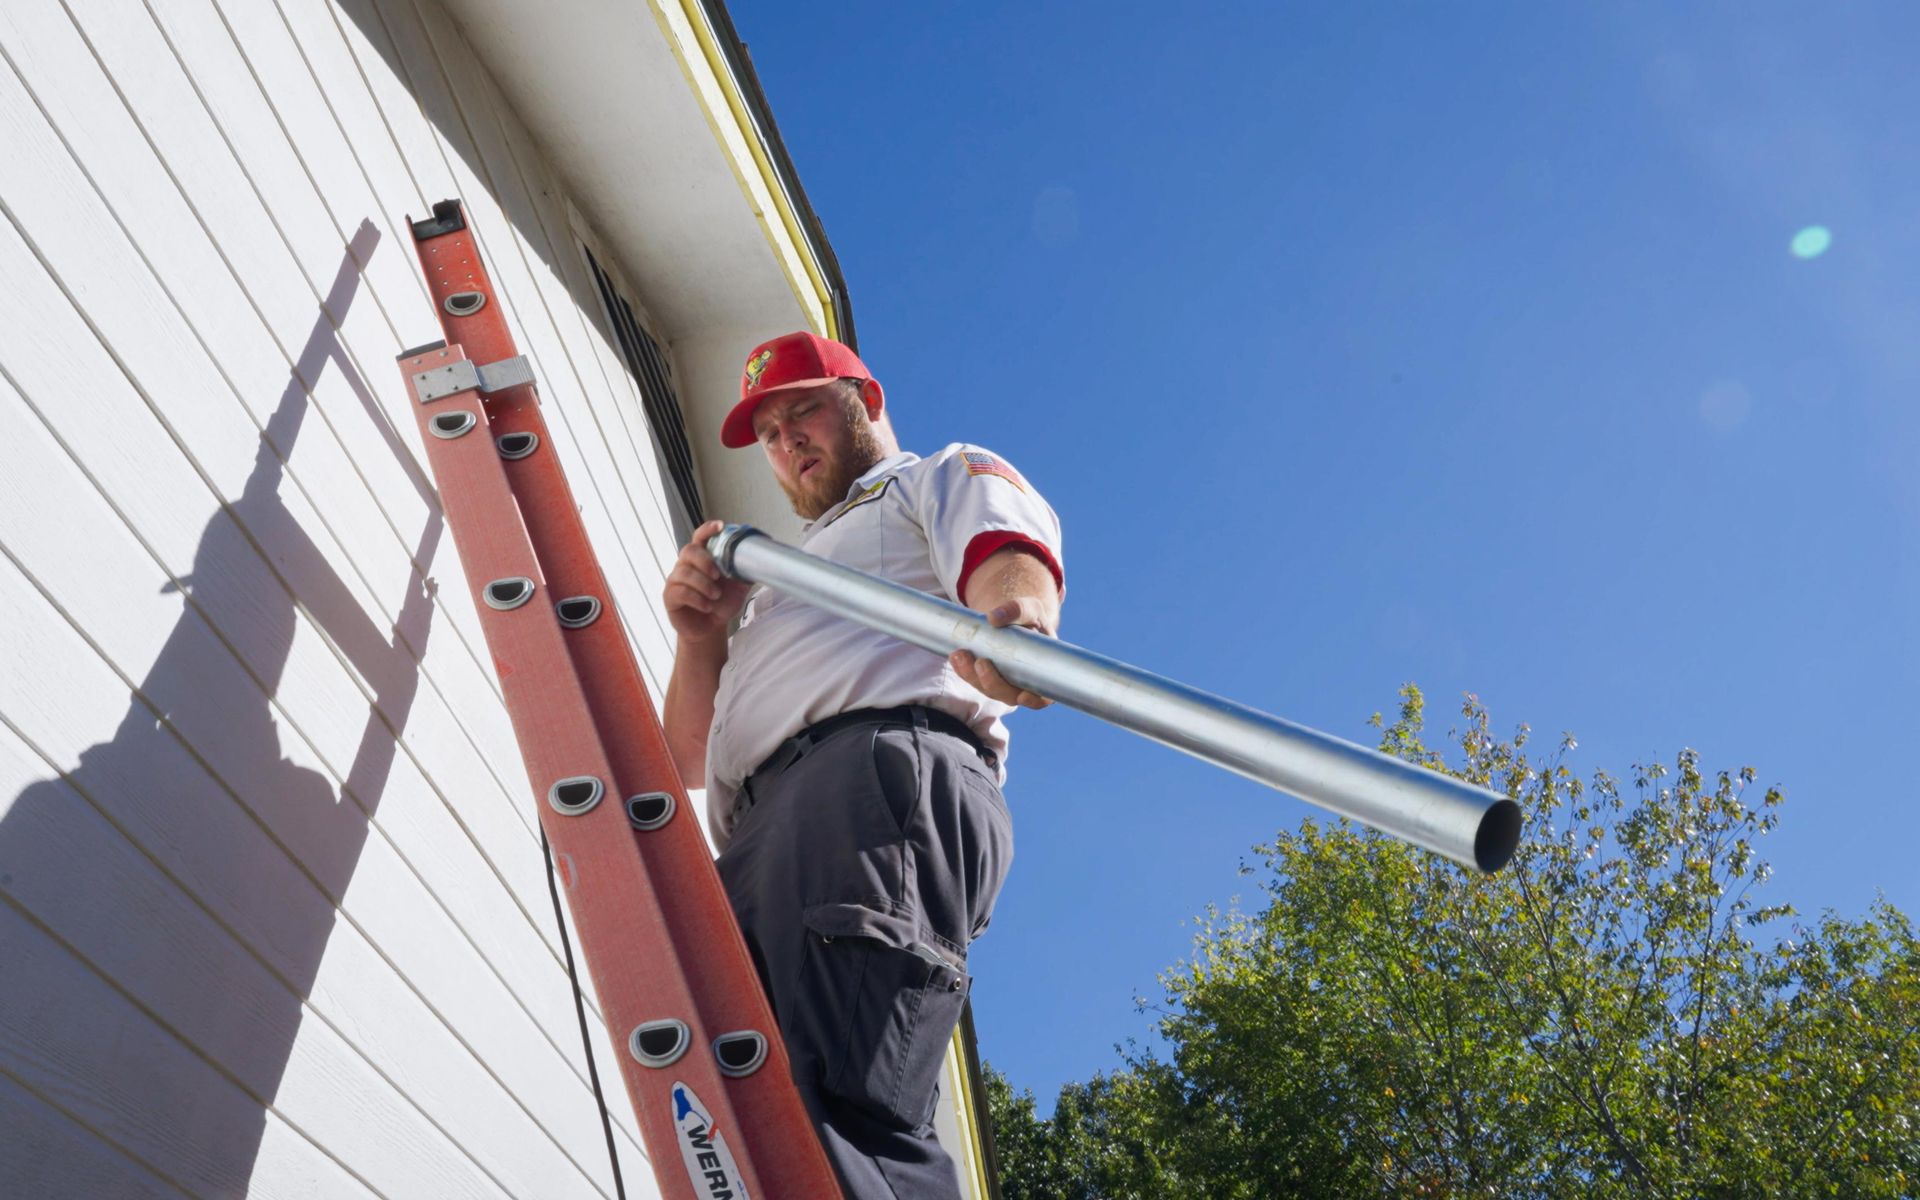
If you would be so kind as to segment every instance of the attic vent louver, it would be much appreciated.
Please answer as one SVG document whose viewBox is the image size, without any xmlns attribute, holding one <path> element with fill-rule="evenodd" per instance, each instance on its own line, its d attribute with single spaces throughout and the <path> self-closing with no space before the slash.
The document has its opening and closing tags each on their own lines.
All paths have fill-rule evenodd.
<svg viewBox="0 0 1920 1200">
<path fill-rule="evenodd" d="M 702 507 L 693 459 L 678 399 L 671 381 L 671 366 L 659 345 L 640 324 L 631 304 L 619 293 L 614 281 L 588 249 L 586 257 L 624 358 L 641 392 L 644 409 L 659 457 L 673 483 L 675 496 L 689 524 L 688 531 L 703 522 Z"/>
</svg>

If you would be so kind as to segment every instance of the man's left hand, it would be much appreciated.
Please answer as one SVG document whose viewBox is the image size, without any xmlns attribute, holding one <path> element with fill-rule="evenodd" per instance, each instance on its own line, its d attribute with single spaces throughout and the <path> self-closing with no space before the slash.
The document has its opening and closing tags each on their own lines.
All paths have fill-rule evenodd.
<svg viewBox="0 0 1920 1200">
<path fill-rule="evenodd" d="M 1037 710 L 1048 706 L 1054 701 L 1009 683 L 990 660 L 980 658 L 967 650 L 955 650 L 949 660 L 955 671 L 963 680 L 993 700 Z M 1055 610 L 1031 597 L 1018 597 L 1002 604 L 985 615 L 993 627 L 1020 625 L 1049 636 L 1055 635 L 1049 623 Z"/>
</svg>

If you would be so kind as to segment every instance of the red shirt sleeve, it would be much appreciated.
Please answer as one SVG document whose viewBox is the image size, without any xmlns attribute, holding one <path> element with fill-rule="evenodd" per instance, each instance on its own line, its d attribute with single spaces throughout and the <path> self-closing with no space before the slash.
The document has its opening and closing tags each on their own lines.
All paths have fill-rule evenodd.
<svg viewBox="0 0 1920 1200">
<path fill-rule="evenodd" d="M 1041 542 L 1026 534 L 1011 530 L 998 530 L 979 533 L 970 540 L 964 554 L 956 592 L 963 604 L 968 582 L 976 568 L 998 550 L 1010 545 L 1023 545 L 1032 549 L 1047 565 L 1055 580 L 1057 588 L 1064 589 L 1063 572 L 1052 550 Z"/>
</svg>

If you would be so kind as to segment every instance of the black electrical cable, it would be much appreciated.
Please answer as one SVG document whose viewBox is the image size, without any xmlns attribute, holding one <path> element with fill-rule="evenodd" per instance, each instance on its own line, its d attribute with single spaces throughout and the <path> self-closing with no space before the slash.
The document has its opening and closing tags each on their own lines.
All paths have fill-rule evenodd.
<svg viewBox="0 0 1920 1200">
<path fill-rule="evenodd" d="M 623 1182 L 612 1124 L 598 1075 L 582 991 L 580 987 L 566 927 L 550 844 L 542 826 L 541 843 L 554 910 L 574 999 L 591 1086 L 597 1103 L 609 1154 L 618 1200 L 626 1200 Z"/>
</svg>

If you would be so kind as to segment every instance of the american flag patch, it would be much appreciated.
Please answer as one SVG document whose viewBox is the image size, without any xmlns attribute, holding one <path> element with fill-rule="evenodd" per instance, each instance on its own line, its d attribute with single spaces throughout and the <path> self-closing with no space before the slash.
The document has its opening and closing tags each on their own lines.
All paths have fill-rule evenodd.
<svg viewBox="0 0 1920 1200">
<path fill-rule="evenodd" d="M 987 453 L 966 451 L 963 455 L 970 475 L 996 475 L 1013 483 L 1024 491 L 1026 486 L 1023 480 L 1013 468 Z"/>
</svg>

